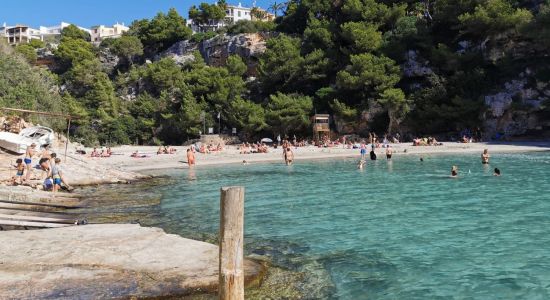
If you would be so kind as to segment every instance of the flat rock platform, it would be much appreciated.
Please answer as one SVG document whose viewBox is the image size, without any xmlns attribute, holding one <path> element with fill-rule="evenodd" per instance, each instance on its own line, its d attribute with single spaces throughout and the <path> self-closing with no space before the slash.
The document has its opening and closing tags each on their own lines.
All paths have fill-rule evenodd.
<svg viewBox="0 0 550 300">
<path fill-rule="evenodd" d="M 0 299 L 94 299 L 117 298 L 143 298 L 198 294 L 217 291 L 218 281 L 218 246 L 165 233 L 162 229 L 145 227 L 135 224 L 100 224 L 40 230 L 0 231 Z M 245 259 L 245 274 L 247 283 L 255 282 L 265 273 L 264 266 L 254 261 Z"/>
</svg>

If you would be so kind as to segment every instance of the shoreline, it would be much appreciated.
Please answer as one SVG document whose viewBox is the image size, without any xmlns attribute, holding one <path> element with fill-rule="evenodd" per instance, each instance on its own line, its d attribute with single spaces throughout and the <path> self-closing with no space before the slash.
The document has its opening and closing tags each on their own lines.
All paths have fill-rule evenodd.
<svg viewBox="0 0 550 300">
<path fill-rule="evenodd" d="M 513 143 L 473 143 L 469 144 L 455 143 L 445 143 L 441 146 L 413 146 L 409 143 L 390 144 L 394 150 L 393 157 L 419 155 L 443 155 L 480 153 L 486 148 L 492 153 L 506 153 L 539 152 L 550 151 L 550 142 L 517 142 Z M 194 168 L 199 168 L 205 166 L 209 167 L 222 165 L 241 164 L 245 159 L 247 163 L 271 163 L 283 161 L 280 149 L 270 148 L 270 153 L 252 154 L 239 154 L 235 146 L 228 146 L 224 153 L 208 154 L 196 153 L 197 163 Z M 179 151 L 174 155 L 157 155 L 149 157 L 153 163 L 144 163 L 140 160 L 129 161 L 123 158 L 119 159 L 114 165 L 120 170 L 127 172 L 136 172 L 143 175 L 155 171 L 170 169 L 190 169 L 181 153 L 185 151 L 185 147 L 175 147 Z M 311 146 L 292 149 L 295 153 L 295 161 L 342 158 L 360 158 L 359 149 L 345 149 L 340 147 L 328 148 L 319 148 Z M 121 149 L 116 147 L 113 151 L 121 150 L 128 153 L 129 149 L 143 149 L 151 151 L 147 147 L 131 146 L 126 146 Z M 374 151 L 381 158 L 385 153 L 385 148 L 378 148 Z"/>
</svg>

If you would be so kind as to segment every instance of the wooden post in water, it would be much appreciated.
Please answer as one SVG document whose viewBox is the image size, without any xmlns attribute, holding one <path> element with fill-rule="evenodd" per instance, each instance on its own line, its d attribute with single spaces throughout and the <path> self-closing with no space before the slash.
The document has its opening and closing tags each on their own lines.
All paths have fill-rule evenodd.
<svg viewBox="0 0 550 300">
<path fill-rule="evenodd" d="M 244 187 L 221 187 L 220 210 L 220 234 L 219 257 L 219 300 L 244 300 L 243 240 L 244 216 L 244 195 L 245 191 Z"/>
</svg>

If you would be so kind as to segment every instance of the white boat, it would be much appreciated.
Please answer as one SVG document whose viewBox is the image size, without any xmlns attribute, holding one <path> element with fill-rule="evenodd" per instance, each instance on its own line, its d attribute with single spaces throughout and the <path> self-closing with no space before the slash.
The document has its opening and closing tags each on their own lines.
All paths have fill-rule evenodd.
<svg viewBox="0 0 550 300">
<path fill-rule="evenodd" d="M 37 145 L 37 148 L 41 148 L 45 145 L 49 145 L 53 143 L 55 139 L 55 135 L 53 130 L 47 127 L 39 126 L 35 126 L 33 127 L 25 128 L 18 134 L 7 132 L 0 132 L 0 147 L 9 151 L 19 154 L 25 154 L 27 147 L 34 143 Z"/>
</svg>

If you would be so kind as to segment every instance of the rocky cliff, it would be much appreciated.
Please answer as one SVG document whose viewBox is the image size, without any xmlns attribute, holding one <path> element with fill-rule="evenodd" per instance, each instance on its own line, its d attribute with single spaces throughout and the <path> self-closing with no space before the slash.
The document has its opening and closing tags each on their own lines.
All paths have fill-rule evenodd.
<svg viewBox="0 0 550 300">
<path fill-rule="evenodd" d="M 178 42 L 157 56 L 156 59 L 164 57 L 172 57 L 178 64 L 183 64 L 194 59 L 193 51 L 199 51 L 206 63 L 213 66 L 223 66 L 230 55 L 237 55 L 241 56 L 248 67 L 248 71 L 247 75 L 252 76 L 256 76 L 259 57 L 266 49 L 266 41 L 270 36 L 270 34 L 264 33 L 249 33 L 251 34 L 223 35 L 219 35 L 213 38 L 205 40 L 199 43 L 195 43 L 187 40 Z"/>
</svg>

